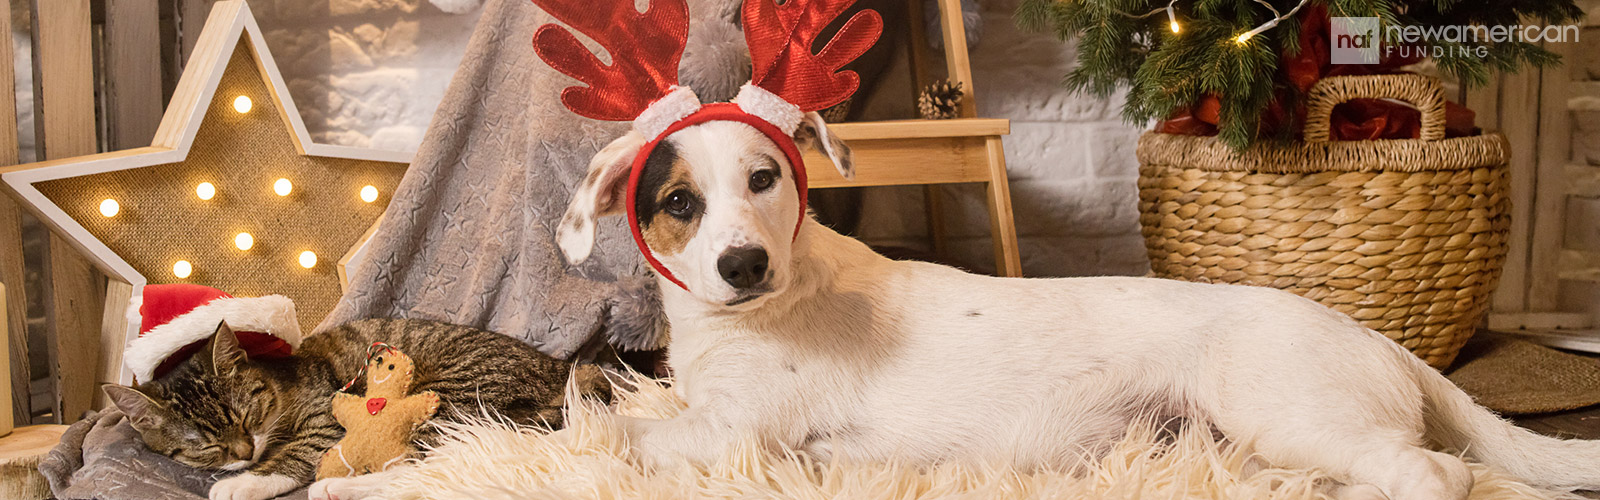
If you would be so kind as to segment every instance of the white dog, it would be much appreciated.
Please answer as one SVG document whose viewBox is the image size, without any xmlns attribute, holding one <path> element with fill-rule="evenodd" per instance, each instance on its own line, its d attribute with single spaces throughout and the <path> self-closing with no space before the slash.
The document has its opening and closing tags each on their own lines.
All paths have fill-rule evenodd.
<svg viewBox="0 0 1600 500">
<path fill-rule="evenodd" d="M 1535 484 L 1558 488 L 1600 488 L 1600 442 L 1556 440 L 1519 429 L 1475 404 L 1449 381 L 1387 338 L 1322 305 L 1280 290 L 1138 278 L 1015 279 L 975 275 L 935 264 L 890 260 L 800 214 L 792 171 L 774 142 L 746 124 L 711 121 L 677 131 L 649 154 L 637 190 L 636 211 L 643 239 L 687 290 L 662 279 L 663 302 L 671 324 L 670 363 L 689 409 L 669 420 L 623 419 L 633 451 L 646 464 L 682 459 L 707 463 L 732 440 L 747 435 L 823 457 L 836 455 L 855 460 L 995 461 L 1020 467 L 1069 467 L 1112 443 L 1134 417 L 1178 417 L 1208 422 L 1231 439 L 1251 443 L 1274 465 L 1323 469 L 1349 485 L 1336 490 L 1342 498 L 1465 499 L 1474 480 L 1462 460 L 1426 446 L 1459 450 Z M 598 153 L 557 234 L 568 260 L 581 263 L 591 251 L 595 217 L 622 211 L 628 170 L 644 138 L 631 132 Z M 831 136 L 820 118 L 809 113 L 796 141 L 831 156 L 843 175 L 851 176 L 849 150 Z"/>
<path fill-rule="evenodd" d="M 670 365 L 689 408 L 672 420 L 620 418 L 634 455 L 647 465 L 679 460 L 708 463 L 733 440 L 750 436 L 818 456 L 858 460 L 951 461 L 1067 469 L 1109 447 L 1135 418 L 1184 418 L 1207 422 L 1232 439 L 1250 443 L 1273 465 L 1323 469 L 1345 483 L 1332 492 L 1343 499 L 1454 500 L 1466 498 L 1474 479 L 1461 459 L 1425 446 L 1459 450 L 1537 485 L 1571 489 L 1600 487 L 1600 442 L 1557 440 L 1519 429 L 1475 404 L 1449 381 L 1384 336 L 1310 300 L 1272 289 L 1139 278 L 1016 279 L 981 276 L 934 264 L 891 260 L 801 215 L 792 170 L 773 141 L 746 124 L 713 120 L 672 134 L 649 154 L 637 189 L 636 210 L 643 239 L 687 290 L 662 278 L 663 303 L 671 324 Z M 629 169 L 645 139 L 633 132 L 598 152 L 558 231 L 558 243 L 571 262 L 582 262 L 592 250 L 595 217 L 622 212 Z M 819 116 L 809 113 L 795 139 L 830 156 L 846 177 L 852 175 L 848 148 L 831 137 Z M 314 484 L 312 498 L 356 498 L 381 490 L 384 474 Z"/>
</svg>

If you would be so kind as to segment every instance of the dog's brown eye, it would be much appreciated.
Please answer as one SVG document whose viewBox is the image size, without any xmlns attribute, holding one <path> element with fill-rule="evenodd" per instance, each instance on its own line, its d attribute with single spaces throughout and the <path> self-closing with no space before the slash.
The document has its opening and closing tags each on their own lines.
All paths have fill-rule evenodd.
<svg viewBox="0 0 1600 500">
<path fill-rule="evenodd" d="M 694 208 L 694 197 L 684 190 L 678 190 L 669 194 L 664 204 L 664 208 L 670 215 L 683 219 L 687 219 L 693 214 Z"/>
<path fill-rule="evenodd" d="M 753 192 L 762 192 L 772 187 L 775 183 L 776 177 L 774 171 L 767 169 L 763 169 L 752 173 L 749 180 L 749 189 Z"/>
</svg>

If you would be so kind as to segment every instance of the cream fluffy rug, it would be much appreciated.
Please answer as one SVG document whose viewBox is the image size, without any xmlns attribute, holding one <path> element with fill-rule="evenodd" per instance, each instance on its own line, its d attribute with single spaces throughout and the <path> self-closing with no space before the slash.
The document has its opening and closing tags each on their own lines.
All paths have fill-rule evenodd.
<svg viewBox="0 0 1600 500">
<path fill-rule="evenodd" d="M 628 461 L 623 440 L 603 407 L 590 403 L 569 406 L 568 428 L 553 436 L 544 431 L 487 423 L 447 427 L 444 441 L 413 466 L 405 468 L 394 478 L 391 498 L 560 499 L 727 499 L 742 498 L 847 499 L 1139 499 L 1291 499 L 1322 498 L 1319 487 L 1328 480 L 1315 471 L 1277 469 L 1263 466 L 1243 447 L 1215 440 L 1209 432 L 1186 432 L 1164 439 L 1149 426 L 1138 427 L 1088 470 L 1077 473 L 1030 473 L 951 465 L 927 469 L 881 464 L 814 463 L 793 455 L 761 452 L 749 443 L 728 451 L 720 463 L 702 470 L 688 467 L 644 473 Z M 665 384 L 648 382 L 631 390 L 618 390 L 618 414 L 665 419 L 683 410 L 683 404 Z M 1480 464 L 1471 465 L 1478 482 L 1470 495 L 1473 500 L 1571 497 L 1526 486 Z"/>
</svg>

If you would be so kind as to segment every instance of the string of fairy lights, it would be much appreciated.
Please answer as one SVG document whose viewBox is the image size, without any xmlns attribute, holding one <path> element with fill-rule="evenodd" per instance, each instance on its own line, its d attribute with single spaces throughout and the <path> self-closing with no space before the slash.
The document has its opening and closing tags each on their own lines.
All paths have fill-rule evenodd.
<svg viewBox="0 0 1600 500">
<path fill-rule="evenodd" d="M 218 194 L 218 187 L 211 182 L 200 182 L 195 187 L 195 196 L 202 202 L 212 201 Z M 195 272 L 194 266 L 189 260 L 179 259 L 173 262 L 171 270 L 173 276 L 179 279 L 187 279 Z M 114 218 L 122 212 L 121 204 L 115 198 L 106 198 L 99 203 L 99 212 L 103 217 Z M 248 232 L 238 232 L 233 239 L 233 247 L 242 252 L 247 252 L 255 248 L 255 237 Z M 318 265 L 318 256 L 313 250 L 301 250 L 293 261 L 301 268 L 312 269 Z M 288 197 L 294 191 L 294 183 L 288 178 L 278 178 L 271 185 L 272 192 L 280 197 Z M 362 187 L 358 192 L 359 199 L 367 204 L 377 201 L 379 194 L 377 187 L 369 184 Z M 232 106 L 235 111 L 241 114 L 249 113 L 253 107 L 253 101 L 247 96 L 239 95 L 232 102 Z"/>
<path fill-rule="evenodd" d="M 1293 16 L 1303 7 L 1308 4 L 1310 0 L 1302 0 L 1286 13 L 1282 13 L 1266 0 L 1254 0 L 1255 2 L 1264 6 L 1272 13 L 1274 17 L 1250 30 L 1240 34 L 1234 38 L 1236 43 L 1245 44 L 1254 36 L 1275 27 L 1281 22 Z M 1168 16 L 1170 30 L 1175 34 L 1179 34 L 1183 31 L 1174 7 L 1178 0 L 1170 0 L 1166 6 L 1157 8 L 1142 14 L 1132 14 L 1109 7 L 1105 7 L 1113 10 L 1127 17 L 1135 19 L 1144 19 L 1163 12 Z"/>
</svg>

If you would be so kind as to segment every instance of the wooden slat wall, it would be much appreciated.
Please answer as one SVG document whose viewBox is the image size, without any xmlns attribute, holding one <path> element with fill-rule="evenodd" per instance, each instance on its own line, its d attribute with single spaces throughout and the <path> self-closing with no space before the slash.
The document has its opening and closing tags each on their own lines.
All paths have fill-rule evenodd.
<svg viewBox="0 0 1600 500">
<path fill-rule="evenodd" d="M 24 289 L 25 272 L 21 232 L 21 207 L 9 196 L 0 193 L 0 284 L 9 285 L 0 296 L 0 304 L 7 313 L 0 317 L 0 328 L 10 332 L 5 344 L 0 344 L 0 349 L 5 349 L 3 356 L 8 361 L 7 384 L 0 389 L 9 393 L 5 403 L 6 415 L 0 417 L 25 425 L 31 421 L 30 383 L 31 375 L 28 353 L 26 322 L 26 297 Z M 0 98 L 0 166 L 18 164 L 18 136 L 14 98 Z M 0 68 L 14 68 L 10 14 L 0 16 L 0 39 Z M 0 96 L 15 96 L 14 72 L 4 70 L 0 75 Z"/>
<path fill-rule="evenodd" d="M 1485 89 L 1469 92 L 1467 106 L 1476 109 L 1492 110 L 1490 116 L 1482 118 L 1479 125 L 1487 129 L 1494 129 L 1506 135 L 1511 145 L 1510 175 L 1511 221 L 1509 239 L 1511 243 L 1500 281 L 1491 300 L 1495 312 L 1527 312 L 1527 295 L 1530 254 L 1527 243 L 1531 238 L 1537 159 L 1535 147 L 1538 137 L 1539 71 L 1524 71 L 1519 73 L 1503 75 Z"/>
<path fill-rule="evenodd" d="M 91 17 L 89 0 L 34 0 L 34 41 L 35 97 L 39 147 L 45 160 L 93 154 L 97 151 L 95 120 L 94 77 L 91 57 Z M 101 319 L 107 279 L 58 234 L 50 237 L 50 300 L 47 308 L 55 340 L 50 349 L 58 395 L 56 414 L 62 423 L 74 421 L 92 406 L 96 390 L 96 374 L 100 361 Z"/>
<path fill-rule="evenodd" d="M 1 389 L 9 393 L 9 417 L 20 423 L 31 422 L 31 367 L 29 360 L 25 317 L 27 304 L 24 288 L 25 269 L 20 227 L 21 217 L 21 208 L 9 195 L 0 194 L 0 282 L 9 285 L 1 298 L 8 306 L 8 314 L 3 320 L 8 330 L 13 333 L 7 340 L 5 347 L 8 353 L 9 365 L 9 387 Z"/>
<path fill-rule="evenodd" d="M 0 398 L 0 437 L 10 434 L 16 423 L 14 419 L 12 397 Z M 9 356 L 0 356 L 0 390 L 10 390 L 12 373 L 11 374 Z M 11 336 L 8 322 L 0 321 L 0 346 L 9 345 Z M 4 299 L 6 288 L 3 283 L 0 283 L 0 318 L 7 318 L 7 303 Z"/>
<path fill-rule="evenodd" d="M 158 0 L 113 0 L 105 3 L 105 64 L 110 150 L 118 150 L 149 146 L 161 119 L 163 110 Z"/>
<path fill-rule="evenodd" d="M 1571 70 L 1566 65 L 1542 69 L 1540 86 L 1540 102 L 1536 109 L 1539 114 L 1537 143 L 1527 145 L 1537 150 L 1536 183 L 1532 208 L 1534 212 L 1530 249 L 1528 291 L 1528 311 L 1555 311 L 1559 306 L 1559 272 L 1565 222 L 1564 217 L 1567 195 L 1565 169 L 1571 158 L 1571 127 L 1567 98 L 1571 81 Z M 1544 48 L 1561 56 L 1563 61 L 1572 61 L 1575 55 L 1572 50 L 1573 43 L 1545 42 Z"/>
</svg>

